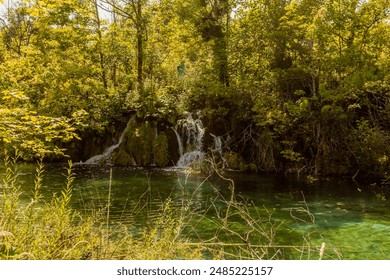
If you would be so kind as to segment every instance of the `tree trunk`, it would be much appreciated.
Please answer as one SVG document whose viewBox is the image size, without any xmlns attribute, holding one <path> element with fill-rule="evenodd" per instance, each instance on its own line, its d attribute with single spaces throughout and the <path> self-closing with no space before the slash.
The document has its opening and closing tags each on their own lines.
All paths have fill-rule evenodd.
<svg viewBox="0 0 390 280">
<path fill-rule="evenodd" d="M 96 26 L 98 38 L 98 43 L 97 48 L 98 48 L 101 72 L 101 78 L 105 89 L 106 87 L 107 89 L 107 76 L 105 67 L 104 62 L 105 58 L 104 57 L 104 53 L 102 47 L 102 40 L 101 23 L 99 15 L 98 5 L 97 0 L 94 1 L 95 10 L 95 14 Z"/>
<path fill-rule="evenodd" d="M 213 50 L 215 68 L 218 73 L 219 82 L 224 85 L 228 87 L 229 85 L 228 64 L 227 44 L 225 35 L 224 33 L 221 37 L 217 38 L 214 39 L 214 52 Z"/>
<path fill-rule="evenodd" d="M 143 58 L 144 54 L 143 45 L 143 36 L 144 30 L 142 19 L 142 6 L 141 1 L 137 1 L 137 20 L 136 24 L 137 34 L 137 77 L 138 89 L 142 96 L 144 92 L 143 75 Z"/>
</svg>

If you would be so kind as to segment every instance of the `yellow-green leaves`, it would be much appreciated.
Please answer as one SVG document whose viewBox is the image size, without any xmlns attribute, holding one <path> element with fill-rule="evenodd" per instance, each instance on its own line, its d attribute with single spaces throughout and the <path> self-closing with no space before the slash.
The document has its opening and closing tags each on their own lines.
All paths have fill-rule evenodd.
<svg viewBox="0 0 390 280">
<path fill-rule="evenodd" d="M 64 117 L 50 117 L 37 115 L 35 112 L 20 108 L 14 108 L 10 109 L 4 108 L 0 108 L 0 147 L 10 149 L 19 150 L 24 159 L 41 158 L 50 154 L 53 155 L 64 155 L 64 149 L 61 149 L 60 144 L 78 138 L 74 128 L 71 126 L 71 122 Z"/>
</svg>

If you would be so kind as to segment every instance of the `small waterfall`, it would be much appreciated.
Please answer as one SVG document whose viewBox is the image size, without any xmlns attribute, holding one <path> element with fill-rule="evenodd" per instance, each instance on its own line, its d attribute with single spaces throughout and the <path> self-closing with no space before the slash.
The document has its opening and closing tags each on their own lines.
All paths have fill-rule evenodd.
<svg viewBox="0 0 390 280">
<path fill-rule="evenodd" d="M 187 112 L 185 114 L 186 118 L 179 121 L 174 130 L 177 137 L 179 149 L 180 158 L 177 163 L 176 166 L 180 168 L 184 168 L 188 166 L 193 163 L 201 161 L 204 157 L 205 153 L 202 151 L 203 144 L 203 140 L 205 129 L 202 122 L 199 118 L 195 119 L 192 117 L 191 113 Z M 179 132 L 181 127 L 181 135 Z"/>
<path fill-rule="evenodd" d="M 120 143 L 119 141 L 118 143 L 111 146 L 105 150 L 102 154 L 96 155 L 90 158 L 83 163 L 87 164 L 103 164 L 108 163 L 114 150 L 119 147 Z"/>
<path fill-rule="evenodd" d="M 214 152 L 218 152 L 216 153 L 222 154 L 222 141 L 221 136 L 215 136 L 215 135 L 210 133 L 210 134 L 213 138 L 214 142 L 214 146 L 212 150 Z"/>
<path fill-rule="evenodd" d="M 215 136 L 215 135 L 210 133 L 210 136 L 212 136 L 214 144 L 213 143 L 213 147 L 211 150 L 212 152 L 217 154 L 220 158 L 222 161 L 222 166 L 224 169 L 227 165 L 227 162 L 225 158 L 223 156 L 222 145 L 223 147 L 222 141 L 222 137 L 220 136 Z"/>
<path fill-rule="evenodd" d="M 112 153 L 119 147 L 123 140 L 124 136 L 126 133 L 128 129 L 130 121 L 129 121 L 125 129 L 122 133 L 117 143 L 107 148 L 102 154 L 96 155 L 90 158 L 83 163 L 86 164 L 108 164 L 112 163 L 110 161 Z"/>
<path fill-rule="evenodd" d="M 179 153 L 180 157 L 183 156 L 183 145 L 181 137 L 178 132 L 177 133 L 176 127 L 172 130 L 175 132 L 177 139 L 179 149 Z"/>
</svg>

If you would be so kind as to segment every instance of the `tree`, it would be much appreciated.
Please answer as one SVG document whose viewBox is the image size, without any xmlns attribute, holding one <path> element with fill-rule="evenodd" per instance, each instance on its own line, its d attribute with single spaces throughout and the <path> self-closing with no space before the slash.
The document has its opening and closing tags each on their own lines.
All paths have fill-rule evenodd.
<svg viewBox="0 0 390 280">
<path fill-rule="evenodd" d="M 5 145 L 26 149 L 30 147 L 35 153 L 46 154 L 45 149 L 51 145 L 57 149 L 58 154 L 62 143 L 76 138 L 76 131 L 89 127 L 101 130 L 104 126 L 105 110 L 110 110 L 108 104 L 113 102 L 108 97 L 101 74 L 101 67 L 95 62 L 99 61 L 99 53 L 95 51 L 95 45 L 96 36 L 91 32 L 93 24 L 90 14 L 92 10 L 89 2 L 67 1 L 60 4 L 52 1 L 25 1 L 8 10 L 6 17 L 2 22 L 0 32 L 3 44 L 2 60 L 0 62 L 0 90 L 6 100 L 25 100 L 17 106 L 12 102 L 3 104 L 3 112 L 4 123 L 2 128 L 4 132 L 10 131 L 9 137 L 3 139 Z M 25 135 L 21 131 L 32 131 Z M 12 118 L 11 110 L 15 112 Z M 35 140 L 36 148 L 32 145 Z M 26 141 L 31 141 L 25 146 Z"/>
<path fill-rule="evenodd" d="M 144 77 L 143 73 L 144 63 L 144 54 L 146 35 L 147 29 L 146 24 L 146 20 L 143 12 L 144 8 L 147 3 L 147 0 L 135 0 L 121 1 L 124 3 L 118 3 L 115 1 L 102 1 L 110 5 L 115 12 L 128 19 L 129 19 L 134 26 L 136 30 L 136 38 L 137 60 L 137 80 L 138 90 L 143 96 L 144 92 Z"/>
<path fill-rule="evenodd" d="M 229 0 L 216 0 L 208 1 L 200 0 L 196 2 L 198 6 L 198 17 L 194 19 L 200 33 L 205 43 L 206 42 L 212 42 L 213 59 L 213 65 L 214 69 L 217 73 L 217 76 L 220 83 L 226 86 L 229 86 L 228 56 L 228 38 L 231 7 L 231 4 Z"/>
<path fill-rule="evenodd" d="M 350 128 L 356 128 L 356 121 L 363 117 L 369 117 L 373 126 L 382 126 L 387 123 L 383 107 L 372 106 L 372 95 L 365 90 L 367 85 L 383 85 L 384 72 L 377 67 L 379 60 L 388 41 L 384 39 L 388 34 L 388 19 L 389 1 L 327 1 L 307 0 L 300 1 L 245 1 L 236 13 L 237 20 L 233 27 L 234 32 L 231 39 L 234 43 L 232 64 L 237 71 L 233 75 L 238 84 L 255 94 L 255 121 L 263 130 L 262 135 L 270 129 L 276 152 L 280 143 L 283 157 L 290 161 L 299 158 L 302 164 L 313 168 L 314 172 L 336 172 L 341 170 L 340 166 L 345 165 L 347 169 L 356 167 L 356 152 L 351 150 L 354 140 L 348 136 L 353 134 Z M 384 94 L 387 90 L 383 87 L 382 96 L 376 91 L 375 104 L 386 104 Z M 381 107 L 381 113 L 372 113 Z"/>
<path fill-rule="evenodd" d="M 107 90 L 108 85 L 107 78 L 107 72 L 105 62 L 105 57 L 103 48 L 102 43 L 103 45 L 102 25 L 102 24 L 99 13 L 99 5 L 98 0 L 93 0 L 92 3 L 94 7 L 94 15 L 96 27 L 97 41 L 97 48 L 99 53 L 101 72 L 101 78 L 104 86 Z"/>
</svg>

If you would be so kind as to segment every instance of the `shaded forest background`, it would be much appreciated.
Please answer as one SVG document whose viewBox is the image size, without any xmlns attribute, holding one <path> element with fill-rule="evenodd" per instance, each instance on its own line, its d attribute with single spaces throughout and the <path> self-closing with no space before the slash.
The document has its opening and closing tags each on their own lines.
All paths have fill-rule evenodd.
<svg viewBox="0 0 390 280">
<path fill-rule="evenodd" d="M 117 142 L 126 127 L 126 135 L 111 161 L 118 165 L 174 165 L 178 158 L 176 138 L 172 129 L 187 111 L 200 117 L 207 130 L 205 142 L 211 142 L 209 133 L 222 137 L 224 155 L 229 167 L 244 170 L 275 172 L 279 171 L 334 175 L 385 175 L 389 173 L 390 139 L 390 0 L 177 0 L 105 0 L 26 0 L 13 2 L 0 16 L 0 149 L 8 152 L 17 150 L 24 160 L 33 160 L 44 157 L 51 161 L 61 161 L 68 157 L 76 161 L 85 160 Z"/>
</svg>

